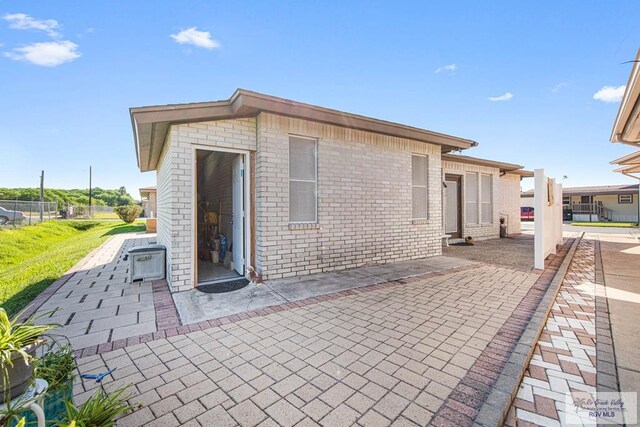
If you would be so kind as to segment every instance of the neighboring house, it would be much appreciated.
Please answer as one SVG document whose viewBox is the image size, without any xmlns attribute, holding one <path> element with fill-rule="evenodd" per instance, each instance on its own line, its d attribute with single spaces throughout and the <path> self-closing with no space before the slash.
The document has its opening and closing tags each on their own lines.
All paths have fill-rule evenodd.
<svg viewBox="0 0 640 427">
<path fill-rule="evenodd" d="M 337 270 L 370 264 L 422 258 L 442 254 L 443 229 L 452 234 L 480 238 L 499 237 L 499 217 L 506 216 L 511 234 L 519 233 L 519 178 L 530 175 L 521 166 L 449 154 L 478 145 L 472 141 L 439 133 L 238 89 L 228 101 L 132 108 L 131 113 L 139 170 L 157 172 L 157 195 L 158 243 L 167 246 L 168 280 L 173 291 L 189 290 L 198 284 L 244 277 L 250 264 L 267 280 Z"/>
<path fill-rule="evenodd" d="M 139 189 L 140 194 L 145 216 L 147 218 L 155 218 L 157 213 L 157 190 L 155 186 L 150 187 L 144 187 Z"/>
<path fill-rule="evenodd" d="M 157 191 L 155 186 L 150 187 L 144 187 L 139 189 L 140 194 L 145 217 L 146 219 L 146 231 L 149 233 L 153 233 L 157 232 L 157 221 L 156 217 L 157 211 Z"/>
<path fill-rule="evenodd" d="M 626 222 L 636 222 L 638 217 L 638 185 L 607 185 L 603 186 L 569 187 L 563 188 L 563 208 L 572 210 L 573 221 L 603 221 Z M 533 207 L 533 190 L 521 193 L 521 206 Z"/>
<path fill-rule="evenodd" d="M 640 50 L 639 50 L 633 65 L 617 115 L 614 124 L 610 141 L 616 143 L 621 143 L 629 145 L 636 148 L 640 148 Z M 615 171 L 640 181 L 640 149 L 630 154 L 617 159 L 610 163 L 622 166 L 615 170 Z M 637 208 L 636 213 L 636 221 L 640 220 L 640 204 L 636 201 Z M 636 193 L 636 200 L 640 198 L 640 191 Z"/>
</svg>

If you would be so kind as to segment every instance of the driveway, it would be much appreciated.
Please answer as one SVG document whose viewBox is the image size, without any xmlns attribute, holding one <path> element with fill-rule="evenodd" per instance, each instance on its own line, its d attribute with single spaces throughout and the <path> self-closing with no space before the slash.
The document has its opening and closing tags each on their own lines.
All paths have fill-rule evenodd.
<svg viewBox="0 0 640 427">
<path fill-rule="evenodd" d="M 79 362 L 81 372 L 98 372 L 117 367 L 107 389 L 133 383 L 136 396 L 131 400 L 144 406 L 118 422 L 119 426 L 148 426 L 305 425 L 345 426 L 357 423 L 363 425 L 469 425 L 477 412 L 474 405 L 482 396 L 492 375 L 509 349 L 504 347 L 509 327 L 527 309 L 517 308 L 530 294 L 540 274 L 510 268 L 478 264 L 459 270 L 433 273 L 418 277 L 361 288 L 346 296 L 327 297 L 322 301 L 225 324 L 212 324 L 208 328 L 81 358 Z M 75 386 L 77 402 L 83 402 L 96 386 L 89 382 Z"/>
</svg>

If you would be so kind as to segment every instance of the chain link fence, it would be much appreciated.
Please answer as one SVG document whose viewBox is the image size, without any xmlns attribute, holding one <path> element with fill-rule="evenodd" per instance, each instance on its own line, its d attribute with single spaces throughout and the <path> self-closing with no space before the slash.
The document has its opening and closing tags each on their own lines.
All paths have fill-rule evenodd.
<svg viewBox="0 0 640 427">
<path fill-rule="evenodd" d="M 107 206 L 94 206 L 68 205 L 65 209 L 61 210 L 61 216 L 66 219 L 118 219 L 118 217 L 115 213 L 113 207 Z"/>
<path fill-rule="evenodd" d="M 41 223 L 40 215 L 42 208 L 42 221 L 61 219 L 94 219 L 98 220 L 105 219 L 118 219 L 113 207 L 107 206 L 97 206 L 65 205 L 59 206 L 57 202 L 22 201 L 20 200 L 0 200 L 0 228 L 11 228 L 37 224 Z"/>
<path fill-rule="evenodd" d="M 52 202 L 26 201 L 16 200 L 0 200 L 0 227 L 30 225 L 40 223 L 41 214 L 42 212 L 42 221 L 52 220 L 60 217 L 60 213 L 58 210 L 58 202 Z"/>
</svg>

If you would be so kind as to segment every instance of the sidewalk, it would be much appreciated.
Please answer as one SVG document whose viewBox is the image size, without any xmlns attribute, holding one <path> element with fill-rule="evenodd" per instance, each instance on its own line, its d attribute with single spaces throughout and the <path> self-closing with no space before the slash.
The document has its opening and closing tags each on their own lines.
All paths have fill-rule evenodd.
<svg viewBox="0 0 640 427">
<path fill-rule="evenodd" d="M 565 400 L 573 391 L 583 391 L 592 393 L 609 391 L 640 392 L 640 284 L 640 243 L 633 236 L 615 235 L 587 234 L 582 239 L 560 289 L 505 422 L 506 426 L 532 425 L 553 426 L 567 425 L 567 414 L 573 410 Z M 595 425 L 595 419 L 573 419 L 571 425 Z"/>
<path fill-rule="evenodd" d="M 640 396 L 640 243 L 636 238 L 628 236 L 599 235 L 600 239 L 606 296 L 609 306 L 612 336 L 620 388 L 622 392 L 637 392 Z"/>
</svg>

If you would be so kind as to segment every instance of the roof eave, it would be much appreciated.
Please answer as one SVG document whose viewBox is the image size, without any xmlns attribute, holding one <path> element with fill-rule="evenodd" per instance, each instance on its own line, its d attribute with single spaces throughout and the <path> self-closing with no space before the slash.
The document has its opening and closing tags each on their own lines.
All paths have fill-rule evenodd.
<svg viewBox="0 0 640 427">
<path fill-rule="evenodd" d="M 229 100 L 223 101 L 130 108 L 138 166 L 142 172 L 156 169 L 157 161 L 154 156 L 158 156 L 169 128 L 174 124 L 197 122 L 229 118 L 256 117 L 261 111 L 360 130 L 410 139 L 433 144 L 440 145 L 443 152 L 469 148 L 478 145 L 475 141 L 395 123 L 298 102 L 266 95 L 241 89 L 237 89 Z M 148 153 L 142 151 L 153 149 L 154 153 Z"/>
<path fill-rule="evenodd" d="M 610 162 L 610 164 L 615 165 L 623 165 L 636 164 L 640 164 L 640 150 L 639 150 L 614 160 Z"/>
<path fill-rule="evenodd" d="M 640 110 L 640 105 L 638 102 L 640 95 L 640 50 L 639 48 L 626 87 L 613 127 L 610 141 L 616 143 L 624 143 L 634 145 L 640 145 L 640 122 L 639 118 Z"/>
<path fill-rule="evenodd" d="M 514 173 L 523 170 L 523 166 L 521 165 L 513 164 L 485 159 L 477 158 L 468 156 L 448 154 L 442 154 L 442 160 L 475 165 L 488 167 L 500 169 L 501 172 L 505 172 Z"/>
</svg>

